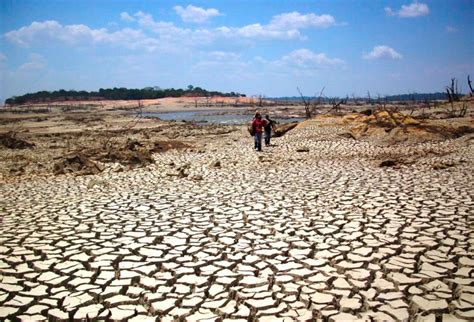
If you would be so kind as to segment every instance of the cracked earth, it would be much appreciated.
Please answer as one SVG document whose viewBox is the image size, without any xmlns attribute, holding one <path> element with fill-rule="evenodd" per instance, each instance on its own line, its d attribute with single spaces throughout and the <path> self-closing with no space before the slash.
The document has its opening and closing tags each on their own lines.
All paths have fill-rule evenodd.
<svg viewBox="0 0 474 322">
<path fill-rule="evenodd" d="M 451 321 L 474 320 L 473 197 L 473 140 L 465 138 L 406 146 L 382 146 L 337 136 L 339 129 L 308 126 L 290 132 L 260 154 L 253 151 L 251 139 L 242 128 L 208 142 L 205 151 L 171 151 L 154 155 L 156 164 L 127 172 L 78 177 L 66 176 L 0 185 L 0 320 L 75 321 L 97 320 L 126 321 L 248 321 L 379 320 Z M 378 167 L 378 156 L 393 154 L 402 155 L 420 155 L 416 162 L 396 167 Z M 445 162 L 449 167 L 434 170 L 434 165 Z"/>
</svg>

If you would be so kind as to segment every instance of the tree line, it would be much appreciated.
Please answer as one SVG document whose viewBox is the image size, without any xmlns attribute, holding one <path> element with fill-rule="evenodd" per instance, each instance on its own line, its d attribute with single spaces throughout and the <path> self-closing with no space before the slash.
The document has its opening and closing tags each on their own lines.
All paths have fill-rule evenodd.
<svg viewBox="0 0 474 322">
<path fill-rule="evenodd" d="M 115 88 L 105 89 L 101 88 L 97 91 L 85 91 L 65 90 L 63 89 L 55 91 L 41 91 L 33 93 L 29 93 L 24 95 L 11 97 L 5 100 L 5 104 L 10 105 L 19 105 L 29 103 L 45 103 L 57 101 L 97 100 L 130 100 L 155 99 L 169 97 L 197 96 L 204 97 L 220 96 L 227 97 L 244 97 L 247 95 L 234 92 L 226 93 L 215 91 L 210 91 L 190 85 L 185 89 L 163 89 L 155 87 L 148 87 L 141 89 Z"/>
</svg>

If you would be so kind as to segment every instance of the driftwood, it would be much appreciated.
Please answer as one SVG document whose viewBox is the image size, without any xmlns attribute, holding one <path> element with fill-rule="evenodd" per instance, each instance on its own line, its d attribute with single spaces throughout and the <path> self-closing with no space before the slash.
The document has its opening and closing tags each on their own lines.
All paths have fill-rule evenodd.
<svg viewBox="0 0 474 322">
<path fill-rule="evenodd" d="M 290 123 L 280 124 L 274 127 L 274 137 L 280 137 L 287 133 L 289 131 L 295 128 L 298 124 L 298 122 L 294 122 Z"/>
</svg>

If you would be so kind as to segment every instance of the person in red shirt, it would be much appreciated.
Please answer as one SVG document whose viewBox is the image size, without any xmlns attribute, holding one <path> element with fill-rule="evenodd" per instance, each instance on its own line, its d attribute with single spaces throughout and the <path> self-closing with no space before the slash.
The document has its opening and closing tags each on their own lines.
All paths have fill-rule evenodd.
<svg viewBox="0 0 474 322">
<path fill-rule="evenodd" d="M 262 135 L 264 128 L 266 125 L 266 121 L 262 118 L 261 114 L 257 112 L 254 117 L 252 121 L 252 125 L 254 133 L 255 149 L 258 151 L 262 151 Z"/>
</svg>

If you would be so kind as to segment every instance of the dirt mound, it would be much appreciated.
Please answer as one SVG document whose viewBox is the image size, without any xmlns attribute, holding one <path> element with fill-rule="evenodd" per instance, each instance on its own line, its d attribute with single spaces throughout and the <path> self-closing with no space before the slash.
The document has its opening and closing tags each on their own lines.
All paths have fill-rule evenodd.
<svg viewBox="0 0 474 322">
<path fill-rule="evenodd" d="M 16 137 L 15 133 L 9 132 L 4 134 L 0 134 L 0 145 L 2 145 L 7 148 L 12 149 L 23 149 L 32 148 L 36 146 L 33 144 L 23 140 Z"/>
<path fill-rule="evenodd" d="M 109 145 L 105 148 L 94 148 L 83 151 L 86 155 L 95 160 L 106 163 L 120 163 L 121 165 L 134 166 L 143 166 L 154 162 L 152 156 L 152 151 L 142 143 L 136 140 L 128 139 L 123 145 L 113 144 Z"/>
<path fill-rule="evenodd" d="M 178 149 L 189 148 L 190 146 L 180 141 L 174 140 L 176 141 L 159 141 L 153 142 L 153 146 L 149 149 L 153 152 L 165 152 L 169 150 Z"/>
<path fill-rule="evenodd" d="M 81 153 L 65 156 L 63 159 L 58 162 L 54 164 L 53 171 L 55 175 L 71 173 L 78 175 L 88 175 L 97 174 L 103 171 L 103 167 L 92 161 L 88 157 Z"/>
<path fill-rule="evenodd" d="M 60 161 L 54 164 L 53 173 L 57 175 L 60 174 L 73 173 L 77 175 L 81 175 L 96 174 L 102 172 L 105 168 L 100 164 L 109 163 L 119 163 L 120 170 L 122 165 L 129 169 L 145 166 L 154 163 L 152 153 L 163 152 L 173 149 L 180 149 L 190 147 L 188 144 L 180 141 L 161 141 L 149 142 L 151 141 L 142 142 L 133 139 L 129 139 L 125 142 L 119 143 L 118 142 L 110 143 L 105 147 L 97 147 L 83 149 L 79 152 L 74 153 L 60 158 Z"/>
<path fill-rule="evenodd" d="M 136 166 L 143 166 L 154 162 L 152 157 L 152 153 L 146 149 L 138 149 L 138 150 L 120 149 L 112 148 L 104 152 L 97 154 L 94 158 L 103 162 L 117 162 L 123 165 Z"/>
<path fill-rule="evenodd" d="M 352 114 L 344 117 L 344 121 L 351 125 L 350 131 L 356 139 L 362 139 L 364 138 L 381 141 L 390 142 L 414 142 L 435 141 L 459 137 L 470 133 L 474 133 L 474 127 L 472 124 L 450 123 L 443 123 L 433 120 L 417 120 L 408 115 L 396 112 L 382 111 L 378 111 L 369 116 Z"/>
</svg>

